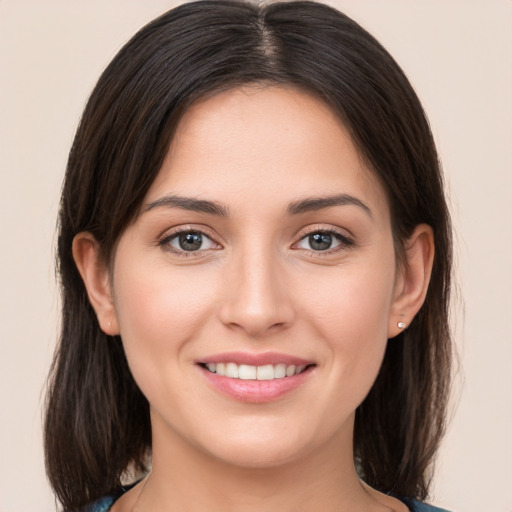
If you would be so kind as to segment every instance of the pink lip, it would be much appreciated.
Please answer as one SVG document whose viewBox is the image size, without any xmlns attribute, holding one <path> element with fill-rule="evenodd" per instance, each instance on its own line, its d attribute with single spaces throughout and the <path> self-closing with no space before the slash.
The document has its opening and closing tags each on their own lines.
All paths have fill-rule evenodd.
<svg viewBox="0 0 512 512">
<path fill-rule="evenodd" d="M 290 355 L 273 352 L 257 353 L 235 352 L 216 354 L 197 361 L 197 362 L 206 364 L 211 363 L 226 363 L 230 362 L 239 365 L 244 364 L 254 366 L 275 365 L 280 364 L 300 366 L 303 365 L 305 366 L 314 364 L 314 361 L 304 359 Z"/>
<path fill-rule="evenodd" d="M 303 372 L 294 376 L 271 380 L 244 380 L 226 377 L 211 372 L 205 368 L 199 366 L 210 385 L 218 391 L 240 402 L 255 403 L 269 402 L 277 399 L 291 391 L 300 387 L 311 374 L 313 369 L 312 367 L 308 368 Z"/>
<path fill-rule="evenodd" d="M 315 366 L 313 362 L 297 357 L 284 354 L 270 352 L 259 354 L 236 352 L 229 352 L 208 357 L 198 362 L 198 367 L 211 386 L 216 390 L 240 402 L 257 403 L 270 402 L 300 387 L 312 374 Z M 244 364 L 254 366 L 275 365 L 280 364 L 302 366 L 310 366 L 300 374 L 273 380 L 244 380 L 221 376 L 208 370 L 204 365 L 211 363 L 222 363 L 232 362 L 239 365 Z"/>
</svg>

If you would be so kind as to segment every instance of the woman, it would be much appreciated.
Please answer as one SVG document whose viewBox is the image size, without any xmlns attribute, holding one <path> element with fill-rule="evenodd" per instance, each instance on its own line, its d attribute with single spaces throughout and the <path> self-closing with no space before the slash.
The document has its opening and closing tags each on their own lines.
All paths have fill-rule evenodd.
<svg viewBox="0 0 512 512">
<path fill-rule="evenodd" d="M 48 476 L 65 510 L 137 511 L 180 510 L 422 511 L 435 509 L 419 502 L 428 496 L 431 465 L 443 431 L 450 372 L 450 336 L 447 319 L 451 265 L 450 225 L 437 156 L 428 123 L 411 85 L 388 53 L 356 23 L 330 7 L 310 2 L 277 3 L 264 6 L 223 1 L 189 3 L 160 16 L 132 38 L 105 70 L 88 102 L 71 151 L 62 195 L 58 254 L 63 293 L 62 333 L 51 376 L 45 434 Z"/>
</svg>

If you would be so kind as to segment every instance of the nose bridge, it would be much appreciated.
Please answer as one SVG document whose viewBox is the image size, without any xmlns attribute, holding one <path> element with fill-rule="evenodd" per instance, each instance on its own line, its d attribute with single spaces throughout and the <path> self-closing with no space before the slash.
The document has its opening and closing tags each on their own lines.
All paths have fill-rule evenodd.
<svg viewBox="0 0 512 512">
<path fill-rule="evenodd" d="M 227 273 L 225 285 L 228 291 L 225 296 L 221 309 L 221 318 L 224 324 L 241 328 L 248 334 L 254 336 L 264 334 L 270 329 L 289 325 L 293 316 L 293 308 L 289 297 L 286 291 L 286 279 L 278 250 L 270 240 L 253 239 L 244 242 L 233 251 L 232 258 Z"/>
</svg>

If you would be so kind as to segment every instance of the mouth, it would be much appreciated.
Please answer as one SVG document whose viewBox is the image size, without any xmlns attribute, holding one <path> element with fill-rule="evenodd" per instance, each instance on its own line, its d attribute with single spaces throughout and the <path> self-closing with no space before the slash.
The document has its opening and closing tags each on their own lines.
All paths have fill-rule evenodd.
<svg viewBox="0 0 512 512">
<path fill-rule="evenodd" d="M 243 364 L 238 364 L 231 362 L 220 362 L 218 363 L 200 363 L 201 366 L 210 372 L 215 374 L 233 379 L 246 380 L 271 381 L 277 379 L 283 379 L 295 376 L 300 374 L 313 365 L 297 365 L 281 363 L 274 365 L 270 364 L 258 366 Z"/>
<path fill-rule="evenodd" d="M 260 403 L 273 401 L 288 393 L 301 387 L 314 373 L 316 363 L 295 357 L 277 354 L 250 354 L 233 353 L 229 354 L 220 354 L 196 363 L 209 385 L 216 391 L 240 402 Z"/>
</svg>

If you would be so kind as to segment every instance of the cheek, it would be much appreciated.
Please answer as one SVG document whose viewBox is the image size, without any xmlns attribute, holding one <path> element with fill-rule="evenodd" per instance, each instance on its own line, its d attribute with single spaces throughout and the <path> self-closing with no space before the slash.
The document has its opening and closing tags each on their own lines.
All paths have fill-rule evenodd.
<svg viewBox="0 0 512 512">
<path fill-rule="evenodd" d="M 141 265 L 118 265 L 124 272 L 114 281 L 120 284 L 115 287 L 115 303 L 120 332 L 130 366 L 137 381 L 137 377 L 155 379 L 158 374 L 165 375 L 167 371 L 184 360 L 181 356 L 188 346 L 187 342 L 196 336 L 204 317 L 208 312 L 211 305 L 211 295 L 206 276 L 195 276 L 193 280 L 185 270 L 170 272 L 168 268 L 158 266 L 141 272 Z"/>
<path fill-rule="evenodd" d="M 348 271 L 340 271 L 339 279 L 332 279 L 327 293 L 321 297 L 317 294 L 311 294 L 308 302 L 310 325 L 314 326 L 315 334 L 327 347 L 326 365 L 330 368 L 333 385 L 338 386 L 343 396 L 354 408 L 358 406 L 371 388 L 380 368 L 387 343 L 388 320 L 393 297 L 393 272 L 381 272 L 381 267 L 377 265 L 364 272 Z M 393 262 L 387 269 L 393 268 Z"/>
<path fill-rule="evenodd" d="M 382 270 L 377 266 L 372 268 L 370 264 L 363 269 L 351 268 L 341 269 L 337 272 L 330 273 L 323 277 L 323 284 L 317 275 L 315 293 L 312 286 L 306 291 L 308 315 L 319 329 L 325 329 L 326 336 L 331 340 L 340 339 L 352 340 L 357 345 L 373 338 L 387 338 L 387 326 L 392 302 L 394 273 L 388 270 L 393 268 L 393 263 L 387 266 Z"/>
</svg>

